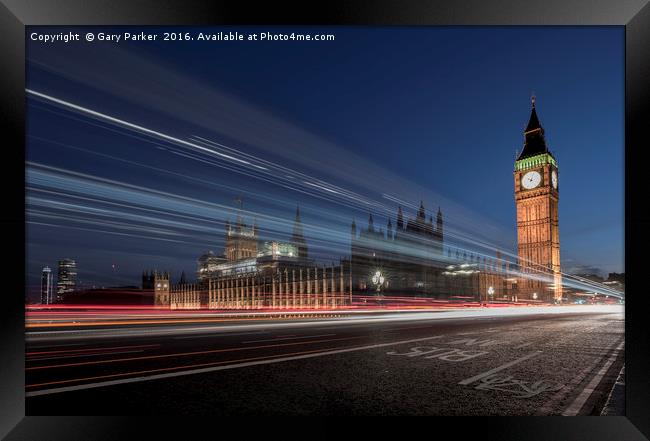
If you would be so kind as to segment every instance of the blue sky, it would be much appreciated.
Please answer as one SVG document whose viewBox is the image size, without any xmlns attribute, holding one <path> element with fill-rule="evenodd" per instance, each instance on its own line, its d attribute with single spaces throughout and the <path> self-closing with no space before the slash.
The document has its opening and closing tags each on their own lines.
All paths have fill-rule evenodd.
<svg viewBox="0 0 650 441">
<path fill-rule="evenodd" d="M 594 268 L 606 272 L 623 271 L 624 89 L 624 31 L 622 27 L 399 27 L 257 28 L 214 28 L 220 30 L 332 33 L 337 39 L 331 42 L 153 42 L 44 44 L 27 40 L 27 82 L 30 89 L 177 136 L 203 133 L 238 150 L 313 174 L 320 173 L 335 184 L 371 197 L 392 191 L 411 192 L 412 202 L 423 198 L 428 209 L 449 200 L 494 224 L 500 232 L 496 241 L 502 247 L 516 246 L 513 170 L 515 150 L 521 148 L 530 110 L 530 94 L 537 96 L 537 111 L 550 147 L 560 165 L 560 232 L 563 269 Z M 40 164 L 232 206 L 233 193 L 128 164 L 129 160 L 242 188 L 258 188 L 289 206 L 305 205 L 305 222 L 318 223 L 319 209 L 365 222 L 366 215 L 279 188 L 275 190 L 234 173 L 172 156 L 135 137 L 29 97 L 27 159 Z M 174 272 L 194 272 L 196 256 L 205 249 L 221 252 L 219 227 L 209 244 L 169 244 L 63 227 L 60 220 L 28 224 L 28 275 L 31 284 L 37 283 L 40 267 L 67 256 L 77 258 L 84 279 L 99 284 L 135 284 L 142 269 L 161 264 Z M 337 164 L 356 164 L 369 182 L 366 186 L 336 176 Z M 298 127 L 303 140 L 315 139 L 336 147 L 289 147 Z M 263 202 L 252 197 L 246 202 L 251 209 L 264 211 Z M 210 102 L 205 89 L 227 98 Z M 91 27 L 74 32 L 103 31 L 110 28 Z M 173 28 L 178 31 L 198 32 L 197 28 Z M 47 28 L 49 34 L 69 28 Z M 287 218 L 292 218 L 294 208 L 287 208 Z M 239 115 L 256 115 L 246 122 Z M 111 28 L 118 34 L 129 28 Z M 117 262 L 120 274 L 111 268 Z"/>
</svg>

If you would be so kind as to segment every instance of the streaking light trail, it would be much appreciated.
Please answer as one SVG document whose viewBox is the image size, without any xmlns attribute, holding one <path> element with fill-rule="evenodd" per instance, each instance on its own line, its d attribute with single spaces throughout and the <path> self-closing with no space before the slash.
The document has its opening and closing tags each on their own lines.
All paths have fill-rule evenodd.
<svg viewBox="0 0 650 441">
<path fill-rule="evenodd" d="M 212 243 L 215 226 L 223 226 L 223 221 L 233 212 L 231 207 L 181 195 L 91 176 L 42 164 L 28 162 L 28 223 L 36 225 L 55 225 L 120 235 L 183 243 L 206 244 Z M 259 158 L 197 135 L 191 136 L 189 141 L 27 88 L 28 94 L 44 101 L 110 124 L 169 143 L 165 148 L 180 146 L 201 154 L 216 158 L 219 162 L 189 153 L 176 152 L 190 159 L 229 169 L 288 189 L 334 203 L 338 206 L 359 209 L 360 203 L 366 212 L 380 216 L 391 216 L 395 206 L 386 205 L 381 199 L 397 203 L 407 208 L 417 209 L 417 204 L 389 194 L 379 192 L 380 200 L 375 200 L 269 161 Z M 484 239 L 473 231 L 458 229 L 450 215 L 444 231 L 450 264 L 460 255 L 481 259 L 492 259 L 494 250 L 500 249 L 503 257 L 512 262 L 512 276 L 533 278 L 551 283 L 547 276 L 518 272 L 514 263 L 517 258 L 516 254 Z M 304 227 L 313 245 L 314 255 L 325 259 L 347 254 L 349 237 L 346 231 L 349 219 L 334 211 L 318 207 L 319 223 L 305 223 Z M 286 212 L 280 215 L 281 209 L 276 208 L 277 216 L 272 211 L 247 213 L 260 220 L 266 237 L 276 237 L 286 229 Z M 621 298 L 621 294 L 604 285 L 563 274 L 566 286 Z M 407 247 L 400 247 L 399 252 L 414 259 L 428 259 L 426 253 Z M 273 197 L 257 193 L 256 197 L 272 201 Z M 113 207 L 129 208 L 128 212 Z M 58 200 L 46 195 L 67 200 Z"/>
</svg>

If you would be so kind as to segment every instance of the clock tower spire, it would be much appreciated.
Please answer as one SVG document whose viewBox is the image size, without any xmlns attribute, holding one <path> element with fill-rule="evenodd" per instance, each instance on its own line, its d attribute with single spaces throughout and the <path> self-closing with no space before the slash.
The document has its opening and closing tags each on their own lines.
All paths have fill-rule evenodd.
<svg viewBox="0 0 650 441">
<path fill-rule="evenodd" d="M 518 257 L 522 276 L 519 282 L 518 297 L 523 299 L 547 301 L 562 301 L 562 284 L 560 264 L 558 210 L 559 193 L 558 182 L 558 163 L 548 148 L 536 110 L 536 100 L 534 94 L 531 98 L 531 113 L 528 124 L 524 132 L 524 145 L 515 162 L 514 178 L 517 219 Z"/>
</svg>

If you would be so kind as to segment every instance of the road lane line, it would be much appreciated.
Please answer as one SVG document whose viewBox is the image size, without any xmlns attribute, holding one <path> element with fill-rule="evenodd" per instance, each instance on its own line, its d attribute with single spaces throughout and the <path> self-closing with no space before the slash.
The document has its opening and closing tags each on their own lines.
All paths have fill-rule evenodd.
<svg viewBox="0 0 650 441">
<path fill-rule="evenodd" d="M 577 415 L 586 402 L 591 396 L 607 372 L 618 356 L 619 352 L 624 347 L 624 340 L 618 346 L 600 370 L 570 405 L 562 414 L 564 416 L 573 416 Z"/>
<path fill-rule="evenodd" d="M 534 415 L 537 416 L 549 416 L 553 410 L 557 407 L 562 398 L 563 398 L 572 390 L 579 385 L 594 368 L 603 357 L 601 357 L 595 362 L 591 364 L 582 370 L 568 383 L 548 400 L 544 405 L 537 409 Z"/>
<path fill-rule="evenodd" d="M 268 358 L 261 360 L 237 363 L 229 365 L 214 366 L 198 369 L 194 369 L 176 372 L 129 378 L 77 385 L 73 386 L 67 386 L 41 390 L 26 392 L 26 397 L 36 396 L 116 385 L 122 384 L 161 379 L 232 369 L 258 365 L 271 364 L 302 359 L 312 358 L 336 354 L 352 352 L 423 341 L 442 338 L 444 335 L 436 336 L 385 343 L 356 347 L 324 351 L 306 354 L 289 356 L 283 356 L 279 358 Z M 175 369 L 181 369 L 184 367 L 180 367 L 159 369 L 132 373 L 116 374 L 97 377 L 92 377 L 92 379 L 104 378 Z M 86 379 L 77 379 L 43 384 L 28 385 L 25 387 L 35 387 L 49 384 L 71 382 L 88 380 Z M 227 361 L 219 363 L 227 363 Z"/>
<path fill-rule="evenodd" d="M 316 343 L 320 343 L 361 338 L 362 336 L 353 337 L 297 342 L 258 346 L 244 347 L 238 347 L 219 349 L 178 353 L 154 355 L 116 359 L 92 361 L 54 365 L 34 366 L 25 368 L 26 371 L 65 367 L 82 366 L 94 364 L 100 364 L 139 360 L 145 360 L 185 356 L 202 355 L 214 353 L 240 351 L 257 349 L 274 348 L 285 346 Z"/>
<path fill-rule="evenodd" d="M 457 335 L 462 335 L 460 336 L 467 335 L 472 335 L 490 333 L 499 332 L 499 330 L 487 330 L 483 331 L 479 331 L 465 332 L 454 334 Z"/>
<path fill-rule="evenodd" d="M 524 356 L 495 368 L 485 372 L 461 381 L 457 384 L 462 385 L 467 385 L 472 383 L 476 381 L 512 366 L 521 362 L 539 355 L 543 351 L 535 351 Z"/>
<path fill-rule="evenodd" d="M 603 351 L 595 356 L 594 360 L 586 366 L 576 375 L 561 389 L 555 394 L 535 412 L 535 416 L 548 416 L 558 407 L 560 402 L 574 389 L 585 380 L 589 373 L 593 371 L 620 342 L 624 341 L 624 337 L 614 341 L 613 343 L 608 346 L 603 348 L 599 347 L 592 347 L 592 349 L 598 349 Z M 574 346 L 562 346 L 562 350 L 567 351 L 582 349 Z M 590 330 L 596 329 L 595 328 L 587 328 Z"/>
<path fill-rule="evenodd" d="M 323 334 L 321 335 L 297 336 L 298 337 L 287 337 L 281 338 L 269 339 L 250 341 L 245 341 L 243 342 L 244 344 L 251 343 L 268 342 L 275 341 L 292 340 L 299 339 L 312 338 L 323 337 L 334 336 L 337 334 Z"/>
</svg>

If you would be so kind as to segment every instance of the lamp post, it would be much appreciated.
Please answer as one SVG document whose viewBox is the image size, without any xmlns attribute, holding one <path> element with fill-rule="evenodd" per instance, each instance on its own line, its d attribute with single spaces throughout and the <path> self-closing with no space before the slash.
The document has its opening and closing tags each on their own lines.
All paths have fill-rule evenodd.
<svg viewBox="0 0 650 441">
<path fill-rule="evenodd" d="M 381 289 L 385 281 L 385 277 L 384 276 L 380 270 L 376 270 L 371 279 L 376 289 L 377 297 L 381 298 Z"/>
</svg>

